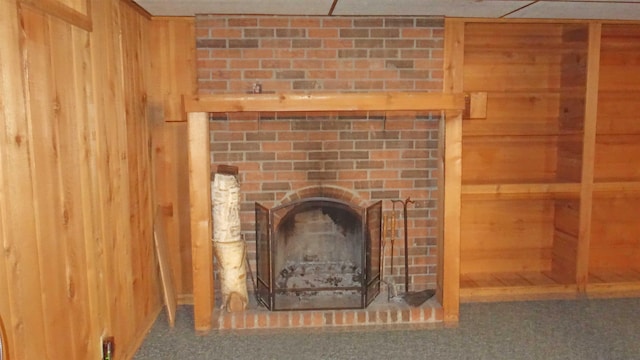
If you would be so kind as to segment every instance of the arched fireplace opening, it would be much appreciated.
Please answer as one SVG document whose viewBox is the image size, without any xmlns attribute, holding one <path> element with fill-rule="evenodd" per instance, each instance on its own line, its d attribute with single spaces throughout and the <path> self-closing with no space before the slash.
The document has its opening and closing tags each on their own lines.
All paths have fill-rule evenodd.
<svg viewBox="0 0 640 360">
<path fill-rule="evenodd" d="M 272 310 L 345 309 L 366 307 L 380 291 L 381 201 L 364 208 L 332 198 L 314 197 L 299 200 L 270 209 L 256 204 L 257 285 L 258 297 L 261 303 Z"/>
</svg>

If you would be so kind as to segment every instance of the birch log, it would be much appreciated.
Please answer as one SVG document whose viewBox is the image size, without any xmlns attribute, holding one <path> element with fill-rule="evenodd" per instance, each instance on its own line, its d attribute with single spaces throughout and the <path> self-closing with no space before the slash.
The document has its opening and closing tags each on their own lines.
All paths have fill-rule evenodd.
<svg viewBox="0 0 640 360">
<path fill-rule="evenodd" d="M 213 244 L 221 282 L 222 303 L 221 308 L 231 312 L 241 311 L 245 309 L 248 302 L 248 296 L 246 280 L 246 247 L 240 233 L 239 202 L 239 184 L 235 175 L 221 172 L 220 167 L 214 178 L 212 193 L 213 201 Z"/>
</svg>

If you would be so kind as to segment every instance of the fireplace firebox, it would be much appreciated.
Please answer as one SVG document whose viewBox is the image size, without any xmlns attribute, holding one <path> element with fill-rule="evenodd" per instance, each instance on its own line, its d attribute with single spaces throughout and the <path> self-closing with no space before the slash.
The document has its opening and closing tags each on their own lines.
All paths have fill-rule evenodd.
<svg viewBox="0 0 640 360">
<path fill-rule="evenodd" d="M 354 309 L 367 307 L 380 292 L 382 202 L 377 202 L 364 208 L 336 199 L 323 197 L 301 199 L 269 209 L 257 203 L 255 207 L 256 225 L 256 294 L 260 303 L 270 310 Z"/>
</svg>

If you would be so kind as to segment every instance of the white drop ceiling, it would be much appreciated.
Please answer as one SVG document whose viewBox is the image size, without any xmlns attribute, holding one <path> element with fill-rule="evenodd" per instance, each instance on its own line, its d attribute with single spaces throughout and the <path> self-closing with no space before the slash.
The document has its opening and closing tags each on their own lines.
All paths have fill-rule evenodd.
<svg viewBox="0 0 640 360">
<path fill-rule="evenodd" d="M 528 0 L 133 0 L 153 16 L 193 16 L 197 14 L 236 14 L 259 15 L 304 15 L 317 16 L 321 15 L 344 16 L 435 16 L 458 17 L 563 19 L 640 20 L 640 1 L 614 0 L 540 0 L 536 1 Z"/>
</svg>

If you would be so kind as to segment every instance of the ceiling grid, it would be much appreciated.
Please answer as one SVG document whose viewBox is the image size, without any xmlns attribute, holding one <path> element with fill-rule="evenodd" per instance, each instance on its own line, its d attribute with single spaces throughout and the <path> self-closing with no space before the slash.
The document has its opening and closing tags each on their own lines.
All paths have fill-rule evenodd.
<svg viewBox="0 0 640 360">
<path fill-rule="evenodd" d="M 640 20 L 640 1 L 620 0 L 459 0 L 133 0 L 154 16 L 193 16 L 197 14 L 296 15 L 305 16 L 433 16 L 489 18 L 568 19 L 621 20 Z"/>
</svg>

